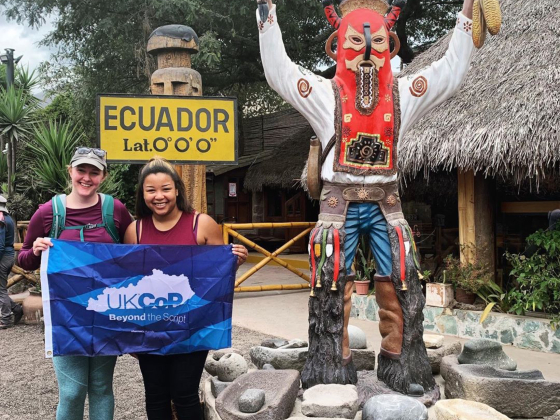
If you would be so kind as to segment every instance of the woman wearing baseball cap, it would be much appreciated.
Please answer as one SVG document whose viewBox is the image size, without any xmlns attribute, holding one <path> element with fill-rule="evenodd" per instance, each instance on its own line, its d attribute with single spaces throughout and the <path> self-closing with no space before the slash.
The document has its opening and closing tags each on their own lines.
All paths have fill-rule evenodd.
<svg viewBox="0 0 560 420">
<path fill-rule="evenodd" d="M 58 195 L 39 207 L 31 219 L 23 245 L 18 257 L 19 266 L 27 270 L 39 269 L 42 252 L 52 245 L 50 238 L 107 243 L 122 242 L 127 228 L 132 219 L 124 205 L 118 200 L 98 193 L 98 189 L 107 176 L 106 152 L 102 149 L 78 147 L 71 160 L 68 170 L 71 182 L 71 192 L 67 195 Z M 112 385 L 116 356 L 87 357 L 83 356 L 61 356 L 52 358 L 59 386 L 59 401 L 56 420 L 79 420 L 83 419 L 86 394 L 89 398 L 89 419 L 94 420 L 112 420 L 114 412 L 114 399 Z M 104 200 L 113 201 L 113 220 L 105 220 L 102 204 Z M 57 206 L 56 217 L 52 206 Z M 64 216 L 60 217 L 60 205 Z"/>
</svg>

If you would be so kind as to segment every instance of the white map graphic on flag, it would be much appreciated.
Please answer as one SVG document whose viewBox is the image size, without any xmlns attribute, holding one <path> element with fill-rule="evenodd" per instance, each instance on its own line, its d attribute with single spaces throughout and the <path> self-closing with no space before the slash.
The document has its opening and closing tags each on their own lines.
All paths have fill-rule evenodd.
<svg viewBox="0 0 560 420">
<path fill-rule="evenodd" d="M 160 270 L 154 269 L 151 275 L 143 277 L 136 285 L 131 284 L 126 287 L 108 287 L 103 290 L 103 293 L 95 298 L 89 298 L 88 305 L 86 309 L 102 313 L 110 310 L 119 309 L 142 309 L 148 306 L 180 305 L 184 303 L 194 296 L 188 277 L 184 275 L 167 275 Z"/>
</svg>

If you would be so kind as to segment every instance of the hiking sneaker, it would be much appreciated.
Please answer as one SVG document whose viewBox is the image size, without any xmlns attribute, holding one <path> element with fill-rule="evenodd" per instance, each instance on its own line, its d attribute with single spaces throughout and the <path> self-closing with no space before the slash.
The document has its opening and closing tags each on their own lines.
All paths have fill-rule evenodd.
<svg viewBox="0 0 560 420">
<path fill-rule="evenodd" d="M 14 324 L 12 323 L 2 323 L 4 322 L 0 323 L 0 330 L 2 330 L 10 328 L 14 326 Z"/>
<path fill-rule="evenodd" d="M 23 310 L 22 305 L 18 304 L 12 309 L 12 310 L 14 317 L 14 325 L 17 325 L 21 320 L 23 316 Z"/>
</svg>

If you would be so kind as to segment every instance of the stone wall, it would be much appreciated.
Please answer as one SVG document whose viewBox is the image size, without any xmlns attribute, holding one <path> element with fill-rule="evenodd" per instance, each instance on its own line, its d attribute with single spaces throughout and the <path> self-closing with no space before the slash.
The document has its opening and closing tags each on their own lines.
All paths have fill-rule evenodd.
<svg viewBox="0 0 560 420">
<path fill-rule="evenodd" d="M 481 326 L 479 322 L 482 312 L 443 308 L 427 306 L 424 309 L 424 331 L 457 336 L 463 338 L 486 338 L 504 344 L 509 344 L 519 348 L 560 354 L 560 327 L 555 331 L 551 328 L 549 320 L 545 319 L 509 315 L 498 313 L 491 313 Z M 363 320 L 378 321 L 378 307 L 374 297 L 361 296 L 354 294 L 352 298 L 352 309 L 351 316 Z"/>
</svg>

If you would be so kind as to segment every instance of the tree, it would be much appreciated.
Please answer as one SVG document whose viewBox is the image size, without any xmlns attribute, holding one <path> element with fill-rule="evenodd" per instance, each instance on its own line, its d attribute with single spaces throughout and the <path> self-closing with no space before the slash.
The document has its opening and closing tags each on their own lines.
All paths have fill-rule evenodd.
<svg viewBox="0 0 560 420">
<path fill-rule="evenodd" d="M 42 68 L 48 76 L 46 81 L 53 93 L 72 91 L 74 111 L 88 133 L 90 138 L 94 137 L 95 94 L 100 93 L 148 93 L 148 77 L 155 68 L 154 60 L 146 52 L 146 46 L 150 33 L 159 26 L 178 23 L 192 26 L 200 38 L 200 53 L 194 57 L 193 67 L 203 75 L 204 95 L 227 95 L 240 97 L 241 110 L 249 114 L 264 111 L 271 112 L 286 106 L 278 96 L 266 87 L 260 59 L 254 0 L 211 1 L 207 0 L 119 0 L 43 0 L 39 2 L 28 0 L 0 0 L 6 17 L 38 27 L 44 22 L 44 17 L 50 14 L 55 16 L 55 28 L 41 43 L 59 48 L 59 52 Z M 277 0 L 284 40 L 288 54 L 296 63 L 329 77 L 333 75 L 333 63 L 324 53 L 324 43 L 333 30 L 326 22 L 320 0 Z M 402 44 L 400 56 L 406 64 L 412 60 L 414 50 L 423 50 L 453 26 L 454 17 L 463 1 L 453 0 L 409 0 L 396 27 Z"/>
<path fill-rule="evenodd" d="M 74 122 L 75 118 L 73 112 L 74 99 L 70 91 L 66 91 L 54 96 L 49 104 L 40 110 L 39 110 L 37 119 L 44 122 L 57 121 L 62 123 L 69 122 Z"/>
<path fill-rule="evenodd" d="M 78 0 L 46 0 L 39 2 L 24 0 L 0 0 L 7 17 L 36 27 L 42 24 L 46 15 L 50 13 L 56 15 L 55 28 L 43 41 L 44 45 L 59 47 L 59 53 L 44 67 L 49 75 L 50 88 L 54 91 L 72 90 L 78 106 L 76 110 L 82 117 L 88 132 L 93 134 L 95 98 L 96 93 L 120 92 L 125 93 L 148 93 L 148 77 L 155 68 L 153 58 L 147 55 L 146 46 L 150 33 L 159 26 L 178 23 L 192 26 L 199 36 L 201 52 L 194 58 L 193 67 L 202 73 L 205 95 L 232 95 L 254 83 L 265 82 L 260 60 L 255 14 L 256 4 L 248 0 L 235 0 L 227 2 L 210 2 L 206 0 L 170 0 L 163 2 L 155 0 L 88 1 Z M 325 23 L 321 3 L 316 0 L 281 0 L 279 6 L 288 52 L 295 61 L 307 67 L 315 69 L 325 65 L 324 43 L 331 31 Z"/>
<path fill-rule="evenodd" d="M 396 31 L 402 46 L 398 55 L 405 64 L 409 63 L 413 60 L 415 53 L 422 52 L 431 46 L 434 42 L 453 28 L 457 14 L 462 8 L 463 0 L 408 0 L 406 6 L 402 11 L 396 26 Z"/>
</svg>

